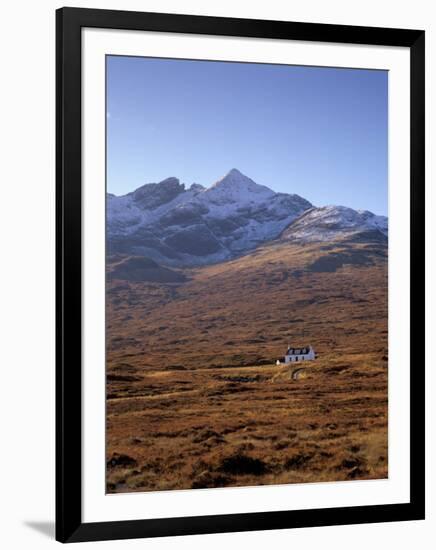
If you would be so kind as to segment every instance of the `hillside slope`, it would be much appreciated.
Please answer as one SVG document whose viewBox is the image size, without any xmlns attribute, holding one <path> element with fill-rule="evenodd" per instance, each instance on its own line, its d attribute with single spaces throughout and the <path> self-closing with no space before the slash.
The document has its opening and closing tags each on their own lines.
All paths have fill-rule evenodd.
<svg viewBox="0 0 436 550">
<path fill-rule="evenodd" d="M 108 490 L 112 492 L 194 488 L 296 482 L 385 478 L 387 474 L 387 247 L 385 243 L 338 242 L 297 244 L 284 240 L 265 245 L 240 258 L 218 264 L 184 270 L 185 282 L 163 284 L 110 279 L 108 289 L 107 361 L 108 367 Z M 293 369 L 274 365 L 289 344 L 314 346 L 319 358 L 294 375 Z"/>
</svg>

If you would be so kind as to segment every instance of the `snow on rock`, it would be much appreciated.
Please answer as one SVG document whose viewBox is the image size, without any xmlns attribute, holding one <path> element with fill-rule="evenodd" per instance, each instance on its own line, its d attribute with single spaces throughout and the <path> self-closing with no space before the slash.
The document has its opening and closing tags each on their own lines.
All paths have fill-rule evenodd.
<svg viewBox="0 0 436 550">
<path fill-rule="evenodd" d="M 387 240 L 388 230 L 388 219 L 384 216 L 378 216 L 368 211 L 360 210 L 354 210 L 350 208 L 342 206 L 324 206 L 326 207 L 314 208 L 307 210 L 299 217 L 292 222 L 281 235 L 281 239 L 303 242 L 328 241 L 333 241 L 347 239 L 359 239 L 364 235 L 371 240 Z"/>
<path fill-rule="evenodd" d="M 258 184 L 234 168 L 209 188 L 195 183 L 188 188 L 176 178 L 170 177 L 158 183 L 149 183 L 123 196 L 107 195 L 108 253 L 121 253 L 145 256 L 164 265 L 173 266 L 193 266 L 223 261 L 245 253 L 264 242 L 279 238 L 298 242 L 327 241 L 350 238 L 355 239 L 386 240 L 388 231 L 387 218 L 341 206 L 313 207 L 310 202 L 295 194 L 277 193 L 266 186 Z"/>
<path fill-rule="evenodd" d="M 217 207 L 214 212 L 224 215 L 237 208 L 246 205 L 251 205 L 261 203 L 274 196 L 275 192 L 265 186 L 256 183 L 236 169 L 232 169 L 223 177 L 203 192 L 199 199 Z"/>
<path fill-rule="evenodd" d="M 313 205 L 297 195 L 276 193 L 264 185 L 259 185 L 236 169 L 232 170 L 209 188 L 193 183 L 188 190 L 175 178 L 168 178 L 159 183 L 149 183 L 126 195 L 118 197 L 108 193 L 107 202 L 108 236 L 109 252 L 119 252 L 145 255 L 168 265 L 198 265 L 228 259 L 256 247 L 260 243 L 278 236 L 289 223 Z"/>
</svg>

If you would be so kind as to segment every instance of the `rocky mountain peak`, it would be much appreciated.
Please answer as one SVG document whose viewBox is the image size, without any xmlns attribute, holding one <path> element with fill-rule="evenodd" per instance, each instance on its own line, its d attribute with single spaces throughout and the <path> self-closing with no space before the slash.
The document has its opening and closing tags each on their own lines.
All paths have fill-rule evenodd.
<svg viewBox="0 0 436 550">
<path fill-rule="evenodd" d="M 241 173 L 238 169 L 233 168 L 223 177 L 217 181 L 203 193 L 204 198 L 214 204 L 220 205 L 233 204 L 243 207 L 249 204 L 262 202 L 275 195 L 275 192 L 263 185 L 259 185 L 250 178 Z"/>
<path fill-rule="evenodd" d="M 226 188 L 239 189 L 244 188 L 252 192 L 258 192 L 267 190 L 272 193 L 274 192 L 265 186 L 257 184 L 250 178 L 243 174 L 235 168 L 232 168 L 228 173 L 213 184 L 209 189 L 210 190 L 221 188 Z"/>
<path fill-rule="evenodd" d="M 184 184 L 180 184 L 179 179 L 174 177 L 169 177 L 158 183 L 148 183 L 140 187 L 131 193 L 134 202 L 143 208 L 150 210 L 169 202 L 186 190 Z"/>
</svg>

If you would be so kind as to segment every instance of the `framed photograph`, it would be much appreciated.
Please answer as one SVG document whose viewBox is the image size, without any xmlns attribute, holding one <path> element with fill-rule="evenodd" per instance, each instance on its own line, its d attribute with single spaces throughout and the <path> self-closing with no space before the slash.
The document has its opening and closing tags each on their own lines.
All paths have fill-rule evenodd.
<svg viewBox="0 0 436 550">
<path fill-rule="evenodd" d="M 57 540 L 68 542 L 424 519 L 424 31 L 414 30 L 65 8 L 57 12 Z"/>
</svg>

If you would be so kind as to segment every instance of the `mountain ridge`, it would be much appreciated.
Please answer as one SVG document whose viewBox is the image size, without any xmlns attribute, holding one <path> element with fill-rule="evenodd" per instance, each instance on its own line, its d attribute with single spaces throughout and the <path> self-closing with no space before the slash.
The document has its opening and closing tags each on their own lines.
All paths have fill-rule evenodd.
<svg viewBox="0 0 436 550">
<path fill-rule="evenodd" d="M 387 240 L 388 230 L 388 222 L 387 217 L 376 215 L 369 211 L 365 210 L 355 210 L 345 206 L 329 205 L 322 207 L 314 207 L 307 210 L 298 218 L 292 222 L 282 233 L 280 237 L 283 240 L 290 240 L 300 242 L 321 242 L 342 240 L 353 238 L 360 234 L 373 234 L 371 240 L 378 237 L 381 242 Z"/>
<path fill-rule="evenodd" d="M 109 254 L 120 253 L 148 257 L 164 265 L 182 267 L 211 264 L 241 256 L 261 244 L 277 239 L 307 242 L 354 238 L 367 232 L 375 232 L 380 239 L 387 239 L 387 218 L 364 211 L 359 211 L 340 206 L 316 207 L 298 194 L 277 193 L 265 185 L 258 184 L 235 168 L 207 188 L 195 183 L 188 188 L 175 177 L 169 177 L 157 183 L 148 183 L 120 197 L 107 193 L 107 237 Z"/>
</svg>

